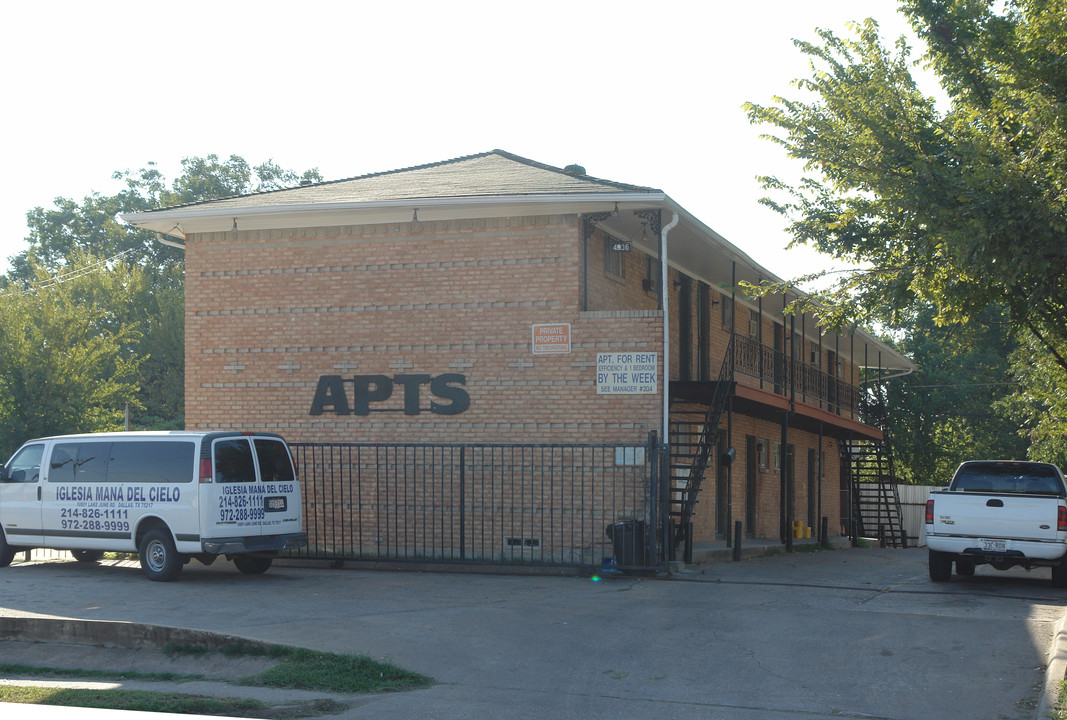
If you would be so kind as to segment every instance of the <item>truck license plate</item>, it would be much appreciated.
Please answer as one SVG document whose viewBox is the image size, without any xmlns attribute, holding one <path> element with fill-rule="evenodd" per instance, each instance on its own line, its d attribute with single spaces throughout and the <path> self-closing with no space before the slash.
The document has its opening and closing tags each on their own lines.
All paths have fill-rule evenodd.
<svg viewBox="0 0 1067 720">
<path fill-rule="evenodd" d="M 981 542 L 983 551 L 994 552 L 1002 552 L 1006 551 L 1006 540 L 994 540 L 982 539 Z"/>
<path fill-rule="evenodd" d="M 272 496 L 265 498 L 265 506 L 264 508 L 266 512 L 281 512 L 287 509 L 286 496 Z"/>
</svg>

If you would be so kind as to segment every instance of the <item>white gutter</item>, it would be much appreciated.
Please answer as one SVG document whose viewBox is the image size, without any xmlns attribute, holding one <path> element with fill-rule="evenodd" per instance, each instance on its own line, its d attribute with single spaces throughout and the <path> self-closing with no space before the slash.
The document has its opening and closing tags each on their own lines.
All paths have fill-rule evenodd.
<svg viewBox="0 0 1067 720">
<path fill-rule="evenodd" d="M 661 442 L 666 449 L 668 444 L 669 418 L 669 379 L 670 339 L 668 281 L 667 243 L 668 234 L 680 221 L 679 215 L 675 212 L 670 222 L 661 229 L 660 247 L 662 315 L 663 323 L 663 367 L 661 382 L 663 390 Z"/>
<path fill-rule="evenodd" d="M 486 210 L 496 207 L 532 208 L 555 207 L 558 213 L 589 211 L 591 205 L 608 209 L 620 205 L 625 209 L 644 208 L 664 202 L 667 196 L 660 192 L 629 192 L 625 193 L 589 193 L 573 194 L 451 197 L 445 198 L 409 198 L 382 200 L 303 203 L 290 203 L 274 205 L 241 205 L 227 201 L 220 201 L 167 209 L 122 213 L 118 216 L 128 224 L 180 237 L 189 232 L 204 232 L 229 230 L 234 220 L 248 222 L 253 218 L 262 218 L 249 229 L 278 228 L 278 219 L 287 216 L 299 218 L 299 224 L 306 224 L 309 217 L 323 218 L 327 216 L 369 212 L 396 213 L 394 217 L 375 222 L 404 222 L 412 216 L 412 209 L 417 208 L 422 221 L 457 218 L 473 209 Z M 435 217 L 437 210 L 442 211 L 443 218 Z M 454 208 L 459 208 L 459 212 L 448 212 Z"/>
<path fill-rule="evenodd" d="M 156 238 L 158 242 L 166 246 L 172 247 L 185 251 L 185 243 L 167 239 L 161 232 L 156 232 Z"/>
</svg>

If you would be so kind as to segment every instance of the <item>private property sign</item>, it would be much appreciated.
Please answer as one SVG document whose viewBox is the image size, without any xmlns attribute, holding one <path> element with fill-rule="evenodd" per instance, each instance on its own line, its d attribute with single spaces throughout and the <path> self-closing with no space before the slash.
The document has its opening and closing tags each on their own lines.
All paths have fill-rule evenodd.
<svg viewBox="0 0 1067 720">
<path fill-rule="evenodd" d="M 658 385 L 657 364 L 658 353 L 597 353 L 597 394 L 656 394 Z"/>
<path fill-rule="evenodd" d="M 532 324 L 532 354 L 569 354 L 571 350 L 570 323 L 558 323 L 556 324 Z"/>
</svg>

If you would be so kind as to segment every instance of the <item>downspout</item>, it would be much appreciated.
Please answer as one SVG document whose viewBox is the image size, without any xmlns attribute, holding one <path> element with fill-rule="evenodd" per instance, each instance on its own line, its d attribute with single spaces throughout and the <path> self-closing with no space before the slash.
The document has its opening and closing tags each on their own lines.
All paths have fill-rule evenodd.
<svg viewBox="0 0 1067 720">
<path fill-rule="evenodd" d="M 677 213 L 673 213 L 672 220 L 661 229 L 660 250 L 661 280 L 660 284 L 661 292 L 663 327 L 663 375 L 662 379 L 663 393 L 661 440 L 665 448 L 668 444 L 669 418 L 669 369 L 670 347 L 669 312 L 668 283 L 667 242 L 668 233 L 679 224 L 680 219 Z"/>
<path fill-rule="evenodd" d="M 667 240 L 668 233 L 679 223 L 679 215 L 675 212 L 670 222 L 661 228 L 660 249 L 660 280 L 663 329 L 663 368 L 661 381 L 663 390 L 661 440 L 662 455 L 660 459 L 660 485 L 658 491 L 663 501 L 659 511 L 660 518 L 653 518 L 653 533 L 656 524 L 662 519 L 663 562 L 667 563 L 671 556 L 673 548 L 669 520 L 670 455 L 669 438 L 669 367 L 670 349 L 668 279 Z"/>
</svg>

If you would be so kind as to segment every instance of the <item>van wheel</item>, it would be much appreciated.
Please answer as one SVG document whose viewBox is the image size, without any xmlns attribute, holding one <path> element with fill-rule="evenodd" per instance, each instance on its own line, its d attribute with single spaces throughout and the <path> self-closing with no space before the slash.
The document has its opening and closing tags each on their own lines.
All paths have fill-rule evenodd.
<svg viewBox="0 0 1067 720">
<path fill-rule="evenodd" d="M 935 582 L 945 582 L 950 580 L 952 569 L 953 556 L 949 553 L 929 550 L 929 575 L 931 580 Z"/>
<path fill-rule="evenodd" d="M 71 552 L 73 556 L 78 562 L 87 563 L 96 562 L 102 558 L 104 554 L 104 552 L 100 550 L 88 550 L 83 549 L 79 550 L 72 550 Z"/>
<path fill-rule="evenodd" d="M 177 552 L 169 532 L 163 528 L 154 528 L 146 533 L 142 539 L 139 546 L 140 562 L 143 573 L 149 580 L 165 582 L 175 580 L 182 570 L 183 561 Z"/>
<path fill-rule="evenodd" d="M 233 561 L 238 570 L 242 573 L 247 574 L 261 574 L 267 571 L 272 565 L 273 558 L 268 556 L 260 556 L 240 554 L 233 556 Z"/>
<path fill-rule="evenodd" d="M 1052 567 L 1052 586 L 1058 588 L 1067 588 L 1067 564 L 1060 564 Z"/>
<path fill-rule="evenodd" d="M 17 550 L 7 543 L 6 538 L 1 528 L 0 531 L 0 567 L 6 567 L 10 565 L 13 560 Z"/>
</svg>

